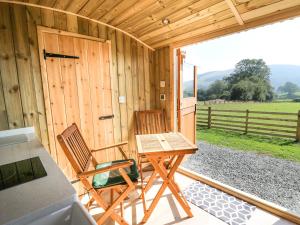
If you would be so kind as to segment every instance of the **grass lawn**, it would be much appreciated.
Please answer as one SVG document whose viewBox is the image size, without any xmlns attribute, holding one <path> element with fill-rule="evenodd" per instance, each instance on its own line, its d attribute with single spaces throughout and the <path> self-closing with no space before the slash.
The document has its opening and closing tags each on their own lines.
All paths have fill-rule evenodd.
<svg viewBox="0 0 300 225">
<path fill-rule="evenodd" d="M 294 120 L 294 122 L 290 121 L 282 121 L 266 120 L 254 119 L 252 118 L 247 121 L 252 122 L 278 125 L 276 128 L 288 130 L 292 133 L 287 133 L 292 136 L 295 135 L 297 123 L 297 114 L 300 109 L 300 103 L 292 102 L 284 102 L 262 103 L 255 103 L 232 103 L 209 105 L 203 105 L 203 103 L 198 103 L 197 110 L 198 108 L 197 114 L 198 118 L 203 121 L 207 121 L 207 111 L 201 111 L 198 109 L 205 109 L 211 106 L 212 110 L 216 109 L 221 110 L 241 110 L 245 112 L 213 112 L 213 114 L 220 114 L 234 116 L 246 116 L 246 110 L 249 109 L 250 111 L 249 117 L 269 118 L 280 119 L 289 119 Z M 245 118 L 239 118 L 235 117 L 235 118 L 229 117 L 231 118 L 217 117 L 213 116 L 211 120 L 217 119 L 215 120 L 222 119 L 222 123 L 234 126 L 235 124 L 230 121 L 236 121 L 245 122 Z M 261 114 L 251 113 L 251 111 L 276 112 L 282 112 L 295 113 L 295 115 L 291 115 Z M 259 125 L 259 127 L 266 128 L 270 128 L 269 126 L 265 126 Z M 288 128 L 284 127 L 285 125 L 294 127 L 292 128 Z M 270 131 L 270 133 L 282 133 L 280 132 Z M 249 125 L 252 127 L 256 127 L 258 125 Z M 281 134 L 286 134 L 284 132 Z"/>
<path fill-rule="evenodd" d="M 234 103 L 222 104 L 210 105 L 211 108 L 212 106 L 212 109 L 220 109 L 241 110 L 245 110 L 247 109 L 257 111 L 263 111 L 282 112 L 286 112 L 297 113 L 300 109 L 300 103 L 292 102 L 276 102 L 274 103 Z M 199 103 L 198 106 L 200 108 L 208 108 L 210 106 L 205 105 L 202 104 L 204 103 Z"/>
<path fill-rule="evenodd" d="M 300 162 L 300 143 L 297 143 L 294 141 L 277 138 L 272 138 L 252 135 L 248 135 L 240 134 L 236 132 L 225 131 L 211 128 L 213 129 L 199 129 L 197 132 L 197 140 L 202 140 L 212 144 L 229 147 L 233 149 L 248 151 L 257 152 L 257 153 L 270 155 L 274 157 Z"/>
<path fill-rule="evenodd" d="M 291 139 L 289 140 L 276 137 L 265 137 L 251 134 L 245 135 L 238 132 L 216 129 L 198 128 L 197 135 L 197 140 L 203 140 L 213 144 L 219 145 L 241 150 L 257 152 L 263 154 L 268 154 L 278 158 L 286 159 L 300 162 L 300 144 Z M 210 105 L 212 109 L 235 110 L 244 110 L 248 109 L 254 111 L 277 112 L 284 112 L 297 113 L 300 109 L 300 103 L 292 102 L 276 102 L 272 103 L 234 103 Z M 256 122 L 271 123 L 271 124 L 275 123 L 279 125 L 289 125 L 296 126 L 296 122 L 274 121 L 261 121 L 253 119 L 250 121 Z M 291 116 L 252 114 L 252 116 L 282 118 L 297 119 L 297 116 Z M 198 119 L 207 120 L 206 112 L 202 111 L 198 111 Z M 237 115 L 245 116 L 245 113 L 227 113 L 223 112 L 220 114 Z M 229 118 L 229 120 L 240 121 L 244 121 L 244 118 Z M 209 106 L 198 103 L 198 108 L 208 108 Z M 222 122 L 226 124 L 230 125 L 233 123 L 227 122 Z M 294 132 L 295 132 L 295 128 L 293 129 L 285 128 Z"/>
</svg>

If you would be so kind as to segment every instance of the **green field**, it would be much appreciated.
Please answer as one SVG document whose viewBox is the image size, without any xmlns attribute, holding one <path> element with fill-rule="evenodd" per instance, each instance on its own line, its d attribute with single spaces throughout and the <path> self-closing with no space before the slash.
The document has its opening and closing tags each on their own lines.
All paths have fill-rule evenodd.
<svg viewBox="0 0 300 225">
<path fill-rule="evenodd" d="M 207 115 L 207 111 L 199 111 L 202 109 L 206 109 L 211 106 L 213 114 L 218 114 L 234 116 L 246 116 L 246 109 L 250 110 L 249 117 L 272 118 L 277 119 L 285 119 L 294 120 L 294 122 L 286 121 L 276 121 L 265 119 L 267 120 L 253 119 L 249 119 L 249 122 L 259 123 L 274 124 L 279 126 L 278 128 L 291 131 L 283 134 L 291 135 L 295 135 L 297 123 L 298 116 L 296 115 L 300 109 L 300 103 L 292 102 L 278 102 L 274 103 L 231 103 L 211 105 L 204 105 L 200 103 L 197 108 L 198 118 L 203 121 L 207 121 L 208 116 Z M 216 117 L 226 121 L 221 121 L 221 123 L 231 125 L 234 127 L 235 123 L 231 123 L 230 120 L 236 121 L 245 122 L 245 118 L 238 118 L 220 117 Z M 251 111 L 266 112 L 276 112 L 295 113 L 295 115 L 276 115 L 251 113 Z M 214 112 L 213 109 L 220 110 L 241 110 L 244 112 Z M 280 126 L 292 126 L 295 128 L 281 128 Z M 268 126 L 258 126 L 264 128 L 271 128 Z M 281 133 L 279 132 L 271 132 L 269 133 Z M 256 127 L 256 125 L 251 125 L 252 127 Z M 228 120 L 230 122 L 225 122 Z"/>
<path fill-rule="evenodd" d="M 245 134 L 238 132 L 216 129 L 208 129 L 203 126 L 197 126 L 197 139 L 206 141 L 213 144 L 229 147 L 234 149 L 257 152 L 263 154 L 267 154 L 276 157 L 300 162 L 300 144 L 293 139 L 285 139 L 277 137 L 273 137 Z M 297 113 L 300 109 L 300 103 L 288 102 L 277 102 L 275 103 L 228 103 L 224 104 L 210 105 L 211 109 L 234 110 L 243 110 L 273 112 L 282 112 Z M 291 125 L 296 126 L 296 122 L 270 121 L 264 121 L 264 123 L 276 123 L 280 125 Z M 254 116 L 276 118 L 282 118 L 283 116 L 279 115 L 263 115 L 259 114 Z M 198 111 L 198 118 L 202 118 L 203 121 L 206 118 L 205 111 Z M 217 112 L 226 115 L 246 115 L 243 113 L 231 113 Z M 209 107 L 202 103 L 198 103 L 198 109 L 204 109 Z M 244 118 L 229 118 L 227 120 L 244 121 Z M 296 116 L 284 116 L 286 118 L 291 118 L 296 119 Z M 232 124 L 229 122 L 221 122 L 227 124 Z M 259 122 L 253 119 L 252 122 Z M 222 118 L 226 120 L 228 118 Z M 293 128 L 291 131 L 295 131 Z"/>
<path fill-rule="evenodd" d="M 265 103 L 228 103 L 224 104 L 208 105 L 210 106 L 205 105 L 201 102 L 199 102 L 198 107 L 203 108 L 208 108 L 209 106 L 215 109 L 222 109 L 241 110 L 245 110 L 247 109 L 255 111 L 263 111 L 282 112 L 286 112 L 297 113 L 300 109 L 300 103 L 292 102 L 285 102 Z"/>
</svg>

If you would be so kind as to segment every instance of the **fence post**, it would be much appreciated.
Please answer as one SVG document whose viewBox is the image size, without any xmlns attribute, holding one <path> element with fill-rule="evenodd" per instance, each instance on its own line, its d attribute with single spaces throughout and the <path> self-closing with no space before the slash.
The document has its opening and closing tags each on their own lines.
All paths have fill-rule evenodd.
<svg viewBox="0 0 300 225">
<path fill-rule="evenodd" d="M 248 132 L 248 127 L 249 113 L 249 109 L 246 110 L 246 115 L 245 128 L 245 134 L 249 133 Z"/>
<path fill-rule="evenodd" d="M 300 142 L 300 109 L 298 112 L 298 119 L 297 126 L 296 137 L 296 141 Z"/>
<path fill-rule="evenodd" d="M 208 107 L 208 129 L 212 128 L 211 127 L 211 107 Z"/>
</svg>

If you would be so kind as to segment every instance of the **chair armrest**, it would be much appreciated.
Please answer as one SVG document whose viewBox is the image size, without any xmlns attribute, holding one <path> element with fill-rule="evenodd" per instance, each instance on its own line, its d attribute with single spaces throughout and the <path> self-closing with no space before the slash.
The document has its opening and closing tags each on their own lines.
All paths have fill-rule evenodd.
<svg viewBox="0 0 300 225">
<path fill-rule="evenodd" d="M 122 142 L 117 144 L 116 144 L 103 147 L 98 149 L 92 150 L 91 151 L 91 152 L 95 152 L 108 149 L 116 147 L 120 147 L 121 146 L 126 145 L 129 143 L 127 142 Z"/>
<path fill-rule="evenodd" d="M 118 163 L 117 164 L 110 166 L 109 166 L 102 168 L 97 169 L 83 172 L 77 175 L 77 177 L 81 178 L 82 177 L 88 177 L 88 176 L 97 174 L 102 173 L 109 171 L 116 170 L 116 169 L 125 168 L 130 166 L 134 164 L 133 163 L 132 161 L 128 161 L 124 162 Z"/>
</svg>

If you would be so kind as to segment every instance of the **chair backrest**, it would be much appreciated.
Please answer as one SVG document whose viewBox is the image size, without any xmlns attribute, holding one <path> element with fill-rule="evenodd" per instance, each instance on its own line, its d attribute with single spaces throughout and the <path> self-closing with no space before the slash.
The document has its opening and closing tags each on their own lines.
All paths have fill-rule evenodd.
<svg viewBox="0 0 300 225">
<path fill-rule="evenodd" d="M 73 124 L 64 130 L 61 134 L 57 136 L 58 141 L 60 144 L 66 156 L 70 162 L 76 173 L 80 173 L 88 169 L 90 163 L 92 159 L 92 154 L 85 142 L 76 124 L 74 122 Z"/>
<path fill-rule="evenodd" d="M 165 112 L 164 110 L 146 110 L 144 111 L 135 111 L 135 133 L 138 134 L 147 134 L 164 133 L 169 131 L 168 129 L 166 117 Z"/>
</svg>

